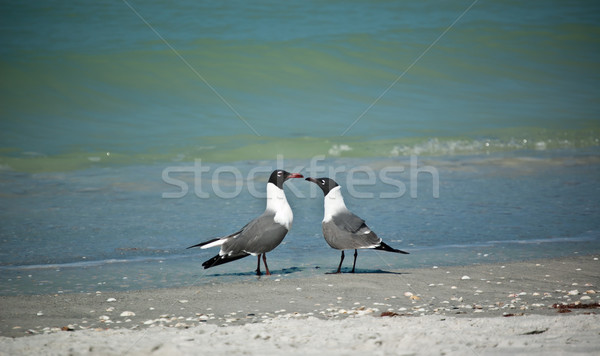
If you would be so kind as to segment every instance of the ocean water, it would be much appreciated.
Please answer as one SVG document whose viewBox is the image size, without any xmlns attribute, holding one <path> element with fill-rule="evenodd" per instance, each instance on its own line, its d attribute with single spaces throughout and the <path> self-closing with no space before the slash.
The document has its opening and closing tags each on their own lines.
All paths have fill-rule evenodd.
<svg viewBox="0 0 600 356">
<path fill-rule="evenodd" d="M 390 245 L 412 252 L 407 256 L 364 251 L 359 252 L 358 271 L 369 272 L 447 265 L 520 260 L 600 252 L 600 5 L 592 1 L 546 3 L 509 1 L 403 2 L 385 1 L 221 2 L 183 1 L 171 5 L 156 1 L 76 2 L 24 2 L 0 1 L 0 294 L 77 292 L 165 287 L 251 279 L 257 261 L 252 257 L 204 271 L 200 265 L 217 250 L 185 250 L 186 246 L 235 231 L 264 210 L 265 179 L 275 167 L 299 171 L 306 176 L 332 175 L 343 187 L 348 206 L 365 220 Z M 295 215 L 294 226 L 280 247 L 268 254 L 271 270 L 295 278 L 336 268 L 340 252 L 330 249 L 321 237 L 322 197 L 307 181 L 292 180 L 285 187 Z"/>
</svg>

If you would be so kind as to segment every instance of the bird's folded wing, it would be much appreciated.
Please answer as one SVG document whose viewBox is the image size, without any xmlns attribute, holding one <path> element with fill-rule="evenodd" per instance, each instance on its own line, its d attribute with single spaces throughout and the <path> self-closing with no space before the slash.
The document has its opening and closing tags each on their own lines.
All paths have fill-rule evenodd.
<svg viewBox="0 0 600 356">
<path fill-rule="evenodd" d="M 341 229 L 353 233 L 355 233 L 362 229 L 369 229 L 366 225 L 364 220 L 359 217 L 351 212 L 347 211 L 347 212 L 338 213 L 332 217 L 332 219 L 336 226 Z"/>
</svg>

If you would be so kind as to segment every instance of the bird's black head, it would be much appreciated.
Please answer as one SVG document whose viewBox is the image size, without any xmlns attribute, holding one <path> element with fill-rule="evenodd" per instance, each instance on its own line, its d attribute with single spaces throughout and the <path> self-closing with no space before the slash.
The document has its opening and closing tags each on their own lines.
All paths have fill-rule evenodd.
<svg viewBox="0 0 600 356">
<path fill-rule="evenodd" d="M 284 170 L 277 170 L 273 171 L 269 179 L 269 183 L 271 183 L 282 189 L 283 189 L 283 184 L 287 179 L 294 178 L 303 178 L 303 175 L 302 175 L 298 173 L 291 173 Z"/>
<path fill-rule="evenodd" d="M 310 181 L 316 184 L 322 189 L 325 196 L 329 193 L 330 190 L 338 186 L 339 186 L 333 179 L 325 177 L 321 178 L 312 178 L 310 177 L 305 180 Z"/>
</svg>

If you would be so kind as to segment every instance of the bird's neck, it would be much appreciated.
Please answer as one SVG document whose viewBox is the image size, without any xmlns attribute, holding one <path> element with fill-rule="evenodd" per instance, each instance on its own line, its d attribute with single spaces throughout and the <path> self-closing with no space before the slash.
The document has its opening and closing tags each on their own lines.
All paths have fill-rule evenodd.
<svg viewBox="0 0 600 356">
<path fill-rule="evenodd" d="M 327 222 L 331 220 L 334 215 L 341 212 L 347 211 L 341 191 L 340 192 L 341 187 L 337 186 L 329 191 L 327 195 L 324 198 L 324 217 L 323 222 Z"/>
<path fill-rule="evenodd" d="M 272 183 L 267 183 L 267 200 L 266 211 L 271 212 L 275 214 L 274 221 L 284 226 L 289 230 L 291 226 L 293 219 L 293 214 L 291 209 L 286 198 L 284 191 Z"/>
</svg>

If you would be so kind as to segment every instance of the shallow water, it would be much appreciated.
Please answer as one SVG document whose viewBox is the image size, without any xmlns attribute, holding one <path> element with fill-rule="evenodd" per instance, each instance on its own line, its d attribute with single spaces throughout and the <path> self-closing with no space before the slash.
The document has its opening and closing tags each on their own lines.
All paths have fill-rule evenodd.
<svg viewBox="0 0 600 356">
<path fill-rule="evenodd" d="M 256 260 L 253 256 L 208 270 L 201 269 L 201 262 L 213 256 L 218 250 L 185 249 L 190 245 L 233 232 L 263 211 L 265 178 L 277 162 L 237 162 L 232 165 L 246 181 L 236 181 L 235 174 L 220 174 L 218 180 L 212 180 L 215 170 L 226 166 L 207 166 L 211 171 L 202 173 L 200 181 L 195 181 L 190 173 L 173 174 L 188 185 L 188 193 L 178 199 L 168 195 L 182 191 L 162 180 L 164 170 L 172 170 L 173 166 L 152 165 L 148 166 L 104 168 L 53 174 L 2 173 L 2 267 L 1 294 L 26 293 L 45 293 L 132 289 L 189 285 L 253 278 Z M 522 152 L 506 155 L 388 159 L 326 159 L 312 169 L 307 161 L 294 160 L 283 163 L 307 176 L 331 175 L 328 170 L 336 166 L 347 205 L 389 244 L 412 253 L 403 255 L 372 251 L 360 251 L 357 266 L 359 272 L 391 271 L 422 267 L 522 260 L 600 252 L 600 217 L 598 178 L 600 174 L 600 161 L 597 149 L 584 152 Z M 339 262 L 339 252 L 328 247 L 321 235 L 323 195 L 305 180 L 295 179 L 286 183 L 287 196 L 295 215 L 293 227 L 282 244 L 268 255 L 270 268 L 275 273 L 299 277 L 334 270 Z M 348 251 L 344 267 L 349 268 L 353 259 Z M 369 173 L 374 175 L 374 184 L 367 184 Z"/>
</svg>

